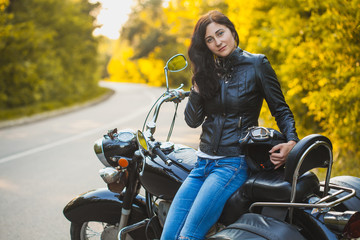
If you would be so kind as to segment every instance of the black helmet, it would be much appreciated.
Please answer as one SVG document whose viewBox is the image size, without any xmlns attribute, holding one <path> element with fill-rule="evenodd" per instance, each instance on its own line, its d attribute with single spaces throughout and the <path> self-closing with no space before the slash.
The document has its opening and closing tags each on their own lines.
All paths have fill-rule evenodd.
<svg viewBox="0 0 360 240">
<path fill-rule="evenodd" d="M 243 152 L 246 156 L 247 163 L 249 168 L 253 171 L 270 170 L 274 169 L 274 164 L 270 160 L 270 154 L 269 152 L 272 148 L 274 146 L 281 143 L 285 143 L 286 139 L 284 135 L 280 132 L 276 130 L 271 128 L 267 128 L 259 126 L 255 126 L 248 129 L 245 137 L 239 140 L 240 146 Z"/>
</svg>

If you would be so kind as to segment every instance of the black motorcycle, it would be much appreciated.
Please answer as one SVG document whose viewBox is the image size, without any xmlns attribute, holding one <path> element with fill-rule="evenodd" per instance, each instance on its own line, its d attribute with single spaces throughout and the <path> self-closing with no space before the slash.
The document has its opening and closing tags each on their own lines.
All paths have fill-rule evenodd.
<svg viewBox="0 0 360 240">
<path fill-rule="evenodd" d="M 268 149 L 284 140 L 282 134 L 275 130 L 262 127 L 251 127 L 244 138 L 239 140 L 240 146 L 246 150 L 249 164 L 254 170 L 244 185 L 235 192 L 227 202 L 219 220 L 208 233 L 207 239 L 351 239 L 360 237 L 360 178 L 345 176 L 330 178 L 333 160 L 332 155 L 332 144 L 327 137 L 317 134 L 309 135 L 298 142 L 289 154 L 285 167 L 274 170 L 269 162 Z M 111 240 L 120 239 L 159 239 L 171 202 L 180 186 L 196 163 L 195 149 L 169 141 L 175 121 L 176 111 L 172 122 L 167 141 L 159 142 L 154 137 L 158 115 L 162 104 L 166 102 L 179 103 L 190 94 L 180 88 L 169 91 L 168 72 L 179 72 L 187 67 L 187 61 L 183 55 L 179 54 L 169 59 L 165 67 L 165 72 L 167 89 L 154 104 L 146 118 L 142 131 L 135 131 L 128 129 L 118 131 L 114 129 L 95 142 L 94 149 L 99 159 L 106 167 L 99 172 L 108 187 L 89 191 L 71 200 L 64 208 L 64 215 L 71 223 L 70 235 L 72 240 L 95 239 Z M 326 171 L 325 181 L 320 182 L 316 174 L 309 170 L 325 167 Z M 151 112 L 154 112 L 151 120 L 147 122 Z"/>
</svg>

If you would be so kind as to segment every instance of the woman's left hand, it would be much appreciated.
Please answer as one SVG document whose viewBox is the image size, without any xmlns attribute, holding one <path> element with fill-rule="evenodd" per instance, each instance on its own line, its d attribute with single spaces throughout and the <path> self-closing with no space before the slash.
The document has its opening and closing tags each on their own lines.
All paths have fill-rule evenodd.
<svg viewBox="0 0 360 240">
<path fill-rule="evenodd" d="M 294 141 L 290 141 L 286 143 L 279 144 L 275 146 L 269 151 L 270 155 L 270 159 L 273 164 L 275 165 L 275 169 L 276 169 L 283 165 L 285 162 L 289 153 L 295 145 L 297 143 Z"/>
</svg>

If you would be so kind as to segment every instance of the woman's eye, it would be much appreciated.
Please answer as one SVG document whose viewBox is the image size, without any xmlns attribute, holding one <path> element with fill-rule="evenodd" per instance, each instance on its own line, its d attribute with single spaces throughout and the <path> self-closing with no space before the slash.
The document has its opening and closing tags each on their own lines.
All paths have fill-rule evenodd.
<svg viewBox="0 0 360 240">
<path fill-rule="evenodd" d="M 213 38 L 207 38 L 206 41 L 207 43 L 211 43 L 213 40 Z"/>
<path fill-rule="evenodd" d="M 222 36 L 224 33 L 224 31 L 220 31 L 218 34 L 218 36 Z"/>
</svg>

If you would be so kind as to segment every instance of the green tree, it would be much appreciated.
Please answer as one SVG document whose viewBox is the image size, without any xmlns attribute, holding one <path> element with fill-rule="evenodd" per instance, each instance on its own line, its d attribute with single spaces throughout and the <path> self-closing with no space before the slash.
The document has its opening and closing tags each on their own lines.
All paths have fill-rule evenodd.
<svg viewBox="0 0 360 240">
<path fill-rule="evenodd" d="M 83 97 L 99 90 L 97 84 L 99 77 L 97 65 L 97 50 L 98 42 L 92 35 L 94 18 L 88 13 L 98 6 L 89 4 L 86 0 L 73 1 L 39 0 L 16 0 L 11 2 L 1 9 L 0 42 L 0 109 L 9 109 L 30 106 L 36 103 L 45 103 L 55 101 L 79 101 Z"/>
</svg>

